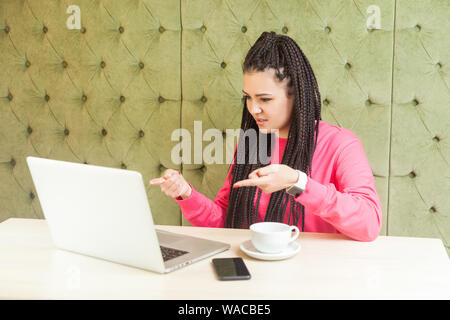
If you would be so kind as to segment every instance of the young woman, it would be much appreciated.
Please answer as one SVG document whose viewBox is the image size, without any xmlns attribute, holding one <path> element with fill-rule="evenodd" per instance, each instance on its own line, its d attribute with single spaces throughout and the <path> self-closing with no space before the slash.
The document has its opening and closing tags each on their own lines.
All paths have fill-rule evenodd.
<svg viewBox="0 0 450 320">
<path fill-rule="evenodd" d="M 342 233 L 358 241 L 372 241 L 378 236 L 382 222 L 382 206 L 375 188 L 373 174 L 359 139 L 350 130 L 329 124 L 321 120 L 321 99 L 316 80 L 308 60 L 294 40 L 287 36 L 265 31 L 250 49 L 243 64 L 244 79 L 243 83 L 244 105 L 241 126 L 242 131 L 253 129 L 274 139 L 276 148 L 267 148 L 271 161 L 269 165 L 260 161 L 243 163 L 236 162 L 236 150 L 225 181 L 214 201 L 195 190 L 177 171 L 168 168 L 160 178 L 151 179 L 150 185 L 159 185 L 164 193 L 173 198 L 180 206 L 183 214 L 193 226 L 247 228 L 253 223 L 263 221 L 276 221 L 298 226 L 304 232 Z M 248 156 L 250 144 L 246 143 L 242 149 Z M 278 158 L 270 154 L 271 150 L 279 150 Z"/>
</svg>

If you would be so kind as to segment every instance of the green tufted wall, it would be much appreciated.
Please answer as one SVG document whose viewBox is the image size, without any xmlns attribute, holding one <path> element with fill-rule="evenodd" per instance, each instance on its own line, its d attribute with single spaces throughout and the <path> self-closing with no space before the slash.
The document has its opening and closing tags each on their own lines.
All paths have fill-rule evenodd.
<svg viewBox="0 0 450 320">
<path fill-rule="evenodd" d="M 322 117 L 325 121 L 351 130 L 361 139 L 375 177 L 376 187 L 383 205 L 383 235 L 439 237 L 450 251 L 450 151 L 449 140 L 450 98 L 448 69 L 450 46 L 446 33 L 449 28 L 449 2 L 445 0 L 424 1 L 390 0 L 355 1 L 333 0 L 326 1 L 164 0 L 94 1 L 66 0 L 0 0 L 0 221 L 13 217 L 43 218 L 42 211 L 25 160 L 28 155 L 134 170 L 143 174 L 156 224 L 188 225 L 175 202 L 146 183 L 169 167 L 180 171 L 200 191 L 212 199 L 223 183 L 228 166 L 204 163 L 177 165 L 171 161 L 171 150 L 178 142 L 170 140 L 173 129 L 186 128 L 194 138 L 194 121 L 201 121 L 203 134 L 208 128 L 219 128 L 231 147 L 236 142 L 224 130 L 240 126 L 242 103 L 242 63 L 247 51 L 263 31 L 274 31 L 294 37 L 310 61 L 317 77 L 322 98 Z M 81 29 L 68 30 L 66 9 L 73 3 L 81 8 Z M 367 29 L 366 22 L 372 14 L 366 10 L 371 4 L 380 7 L 380 29 Z M 204 140 L 203 149 L 211 142 Z"/>
</svg>

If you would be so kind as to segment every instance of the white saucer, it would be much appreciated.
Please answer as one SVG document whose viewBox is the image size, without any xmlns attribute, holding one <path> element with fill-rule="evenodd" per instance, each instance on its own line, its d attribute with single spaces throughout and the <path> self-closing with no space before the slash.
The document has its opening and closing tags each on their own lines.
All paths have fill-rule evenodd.
<svg viewBox="0 0 450 320">
<path fill-rule="evenodd" d="M 287 249 L 279 253 L 263 253 L 257 250 L 252 243 L 251 240 L 247 240 L 240 245 L 240 249 L 249 256 L 257 259 L 264 260 L 280 260 L 288 258 L 293 256 L 298 253 L 301 247 L 300 244 L 294 241 L 287 247 Z"/>
</svg>

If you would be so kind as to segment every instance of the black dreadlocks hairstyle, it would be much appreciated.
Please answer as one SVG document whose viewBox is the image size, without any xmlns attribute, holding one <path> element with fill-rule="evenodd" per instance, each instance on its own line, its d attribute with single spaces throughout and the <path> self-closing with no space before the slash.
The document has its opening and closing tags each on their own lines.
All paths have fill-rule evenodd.
<svg viewBox="0 0 450 320">
<path fill-rule="evenodd" d="M 304 172 L 309 176 L 311 175 L 311 162 L 316 147 L 319 128 L 319 120 L 321 120 L 321 100 L 317 82 L 309 62 L 296 42 L 286 35 L 279 35 L 273 32 L 263 32 L 246 55 L 242 68 L 243 72 L 251 72 L 264 71 L 268 68 L 274 68 L 276 77 L 280 82 L 287 77 L 289 78 L 287 96 L 294 95 L 294 105 L 291 116 L 291 122 L 287 141 L 282 158 L 281 163 Z M 230 189 L 228 209 L 225 221 L 225 228 L 248 228 L 257 218 L 261 190 L 255 186 Z M 304 231 L 304 206 L 298 202 L 283 189 L 271 194 L 265 217 L 265 221 L 283 222 L 287 204 L 290 203 L 289 224 L 297 225 L 301 216 L 302 220 L 301 230 Z M 247 109 L 247 102 L 245 98 L 241 124 L 241 133 L 253 128 L 258 134 L 258 143 L 251 146 L 243 141 L 242 133 L 237 144 L 243 143 L 245 152 L 245 159 L 250 158 L 249 154 L 254 152 L 248 148 L 259 148 L 261 136 L 256 122 Z M 234 154 L 234 162 L 231 173 L 232 179 L 231 185 L 243 179 L 247 179 L 249 174 L 257 168 L 264 166 L 258 158 L 257 161 L 240 163 L 236 159 L 238 149 Z M 273 134 L 267 134 L 267 153 L 270 157 Z M 256 209 L 253 202 L 257 191 Z"/>
</svg>

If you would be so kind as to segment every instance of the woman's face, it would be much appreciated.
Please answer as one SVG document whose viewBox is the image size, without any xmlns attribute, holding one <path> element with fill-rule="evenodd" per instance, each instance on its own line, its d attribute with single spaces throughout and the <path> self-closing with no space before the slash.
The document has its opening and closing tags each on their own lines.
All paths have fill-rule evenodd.
<svg viewBox="0 0 450 320">
<path fill-rule="evenodd" d="M 285 78 L 281 83 L 275 76 L 275 69 L 271 68 L 261 72 L 244 72 L 243 88 L 244 98 L 247 99 L 247 108 L 249 112 L 255 120 L 261 132 L 265 133 L 269 133 L 274 129 L 278 129 L 278 135 L 282 138 L 287 138 L 289 131 L 294 99 L 293 95 L 288 98 L 287 93 L 289 78 Z"/>
</svg>

